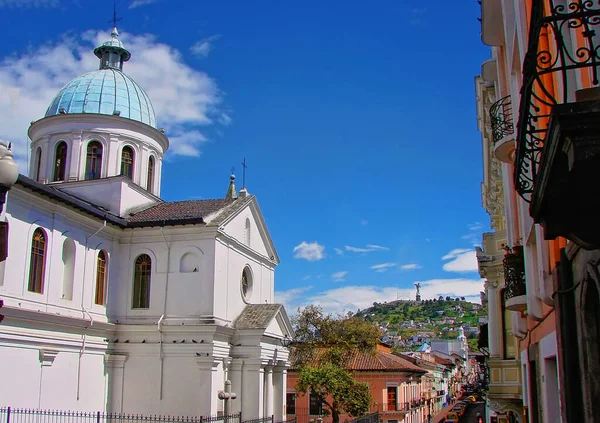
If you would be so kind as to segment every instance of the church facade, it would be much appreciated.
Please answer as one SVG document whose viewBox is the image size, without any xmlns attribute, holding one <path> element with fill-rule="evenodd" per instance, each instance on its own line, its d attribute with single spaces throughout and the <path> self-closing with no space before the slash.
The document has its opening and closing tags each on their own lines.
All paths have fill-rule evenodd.
<svg viewBox="0 0 600 423">
<path fill-rule="evenodd" d="M 4 301 L 0 338 L 0 406 L 124 413 L 214 416 L 224 412 L 224 401 L 218 398 L 228 379 L 238 398 L 229 401 L 229 412 L 242 412 L 244 420 L 273 415 L 276 421 L 284 419 L 288 351 L 283 340 L 294 336 L 284 306 L 274 303 L 274 271 L 279 259 L 255 197 L 243 189 L 237 193 L 233 174 L 226 196 L 220 199 L 165 202 L 160 197 L 163 158 L 170 144 L 164 130 L 158 129 L 152 103 L 142 88 L 123 72 L 124 64 L 131 56 L 119 39 L 116 27 L 108 41 L 93 51 L 100 61 L 99 69 L 73 79 L 55 96 L 44 117 L 30 125 L 31 157 L 29 177 L 21 175 L 8 195 L 2 219 L 8 223 L 8 258 L 0 264 L 0 296 Z"/>
</svg>

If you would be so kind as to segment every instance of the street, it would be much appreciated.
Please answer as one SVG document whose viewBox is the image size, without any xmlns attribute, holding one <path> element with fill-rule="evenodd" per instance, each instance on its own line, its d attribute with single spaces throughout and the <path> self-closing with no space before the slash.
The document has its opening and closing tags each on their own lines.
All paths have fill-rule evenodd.
<svg viewBox="0 0 600 423">
<path fill-rule="evenodd" d="M 460 423 L 477 423 L 477 413 L 478 411 L 481 415 L 483 423 L 486 421 L 485 416 L 485 403 L 482 401 L 477 401 L 477 402 L 468 407 L 464 415 L 460 419 Z"/>
</svg>

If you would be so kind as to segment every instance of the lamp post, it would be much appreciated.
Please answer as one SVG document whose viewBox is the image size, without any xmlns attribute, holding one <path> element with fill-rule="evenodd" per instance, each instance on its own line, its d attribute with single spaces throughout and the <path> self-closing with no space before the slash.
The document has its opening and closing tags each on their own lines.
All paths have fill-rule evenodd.
<svg viewBox="0 0 600 423">
<path fill-rule="evenodd" d="M 3 211 L 5 202 L 6 202 L 6 194 L 16 182 L 19 174 L 17 165 L 13 158 L 13 155 L 11 149 L 11 144 L 6 145 L 4 142 L 0 141 L 0 215 Z M 8 253 L 8 223 L 4 220 L 0 222 L 0 262 L 6 260 Z"/>
<path fill-rule="evenodd" d="M 292 342 L 293 341 L 292 338 L 289 337 L 288 334 L 285 334 L 283 338 L 279 340 L 281 344 L 284 348 L 288 348 Z"/>
</svg>

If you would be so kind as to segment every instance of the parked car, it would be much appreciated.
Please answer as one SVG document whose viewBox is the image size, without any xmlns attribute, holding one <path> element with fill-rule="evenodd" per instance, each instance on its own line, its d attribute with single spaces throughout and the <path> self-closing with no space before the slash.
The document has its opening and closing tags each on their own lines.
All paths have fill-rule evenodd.
<svg viewBox="0 0 600 423">
<path fill-rule="evenodd" d="M 454 411 L 449 411 L 446 416 L 446 422 L 459 423 L 459 415 Z"/>
</svg>

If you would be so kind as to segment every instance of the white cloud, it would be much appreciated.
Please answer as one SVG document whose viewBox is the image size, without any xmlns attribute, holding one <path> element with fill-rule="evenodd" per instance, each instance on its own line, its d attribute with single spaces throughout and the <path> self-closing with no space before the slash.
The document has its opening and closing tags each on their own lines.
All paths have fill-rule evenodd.
<svg viewBox="0 0 600 423">
<path fill-rule="evenodd" d="M 342 250 L 338 248 L 334 248 L 334 252 L 335 250 L 336 254 L 341 255 L 343 255 L 343 250 Z"/>
<path fill-rule="evenodd" d="M 221 35 L 217 34 L 201 39 L 191 46 L 190 49 L 191 53 L 197 56 L 202 57 L 207 57 L 213 49 L 214 40 L 215 42 Z"/>
<path fill-rule="evenodd" d="M 473 246 L 477 246 L 481 245 L 482 235 L 484 229 L 484 225 L 478 222 L 474 222 L 467 225 L 468 233 L 462 236 L 461 239 L 465 240 L 472 244 Z"/>
<path fill-rule="evenodd" d="M 478 272 L 478 264 L 475 249 L 454 249 L 444 256 L 443 255 L 442 260 L 450 260 L 443 265 L 443 270 L 449 272 L 457 272 L 461 273 L 468 272 Z"/>
<path fill-rule="evenodd" d="M 159 0 L 135 0 L 130 4 L 129 9 L 137 8 L 138 7 L 148 5 L 156 2 Z"/>
<path fill-rule="evenodd" d="M 316 242 L 308 243 L 304 241 L 292 249 L 294 253 L 294 258 L 303 259 L 310 261 L 316 261 L 320 260 L 324 258 L 324 246 L 319 244 Z"/>
<path fill-rule="evenodd" d="M 399 268 L 402 270 L 412 270 L 419 269 L 423 266 L 421 266 L 418 264 L 413 263 L 409 263 L 409 264 L 400 265 Z"/>
<path fill-rule="evenodd" d="M 278 303 L 283 304 L 289 314 L 294 313 L 297 309 L 303 302 L 303 298 L 302 294 L 312 289 L 312 286 L 305 286 L 291 289 L 284 291 L 275 291 L 275 302 Z"/>
<path fill-rule="evenodd" d="M 59 0 L 0 0 L 0 8 L 8 7 L 9 8 L 16 8 L 20 7 L 31 8 L 53 8 L 59 6 Z"/>
<path fill-rule="evenodd" d="M 353 311 L 370 307 L 375 302 L 393 301 L 397 298 L 414 299 L 416 292 L 414 288 L 410 289 L 390 287 L 362 286 L 346 286 L 320 292 L 316 292 L 302 299 L 298 304 L 302 305 L 313 304 L 320 305 L 325 311 L 342 313 L 346 311 Z M 437 298 L 438 296 L 465 297 L 471 302 L 480 302 L 479 292 L 483 290 L 483 279 L 469 279 L 457 278 L 455 279 L 435 279 L 419 282 L 421 286 L 420 292 L 423 299 Z"/>
<path fill-rule="evenodd" d="M 396 263 L 383 263 L 381 264 L 377 264 L 370 267 L 372 269 L 376 271 L 377 272 L 385 272 L 391 268 L 395 267 L 396 265 Z"/>
<path fill-rule="evenodd" d="M 346 251 L 360 253 L 364 253 L 381 250 L 379 251 L 385 251 L 389 250 L 389 248 L 377 245 L 371 244 L 367 244 L 367 246 L 365 247 L 355 247 L 346 245 L 344 248 Z"/>
<path fill-rule="evenodd" d="M 301 279 L 305 281 L 310 279 L 311 277 L 310 275 L 306 275 Z"/>
<path fill-rule="evenodd" d="M 200 144 L 207 140 L 200 127 L 212 124 L 220 114 L 219 106 L 223 97 L 216 84 L 207 74 L 197 71 L 184 63 L 180 52 L 171 46 L 157 41 L 153 35 L 135 35 L 124 33 L 120 37 L 132 55 L 131 60 L 125 63 L 124 70 L 146 90 L 154 106 L 160 127 L 164 127 L 171 141 L 171 154 L 198 156 Z M 25 158 L 28 152 L 26 133 L 31 121 L 42 118 L 53 97 L 72 78 L 98 68 L 98 60 L 93 53 L 93 48 L 111 37 L 108 33 L 90 30 L 79 36 L 68 37 L 64 36 L 59 40 L 30 48 L 15 55 L 0 58 L 0 138 L 13 142 L 13 149 L 22 173 L 26 173 Z"/>
<path fill-rule="evenodd" d="M 344 281 L 346 276 L 349 272 L 347 271 L 338 271 L 340 272 L 336 272 L 331 275 L 333 281 L 338 282 Z"/>
</svg>

